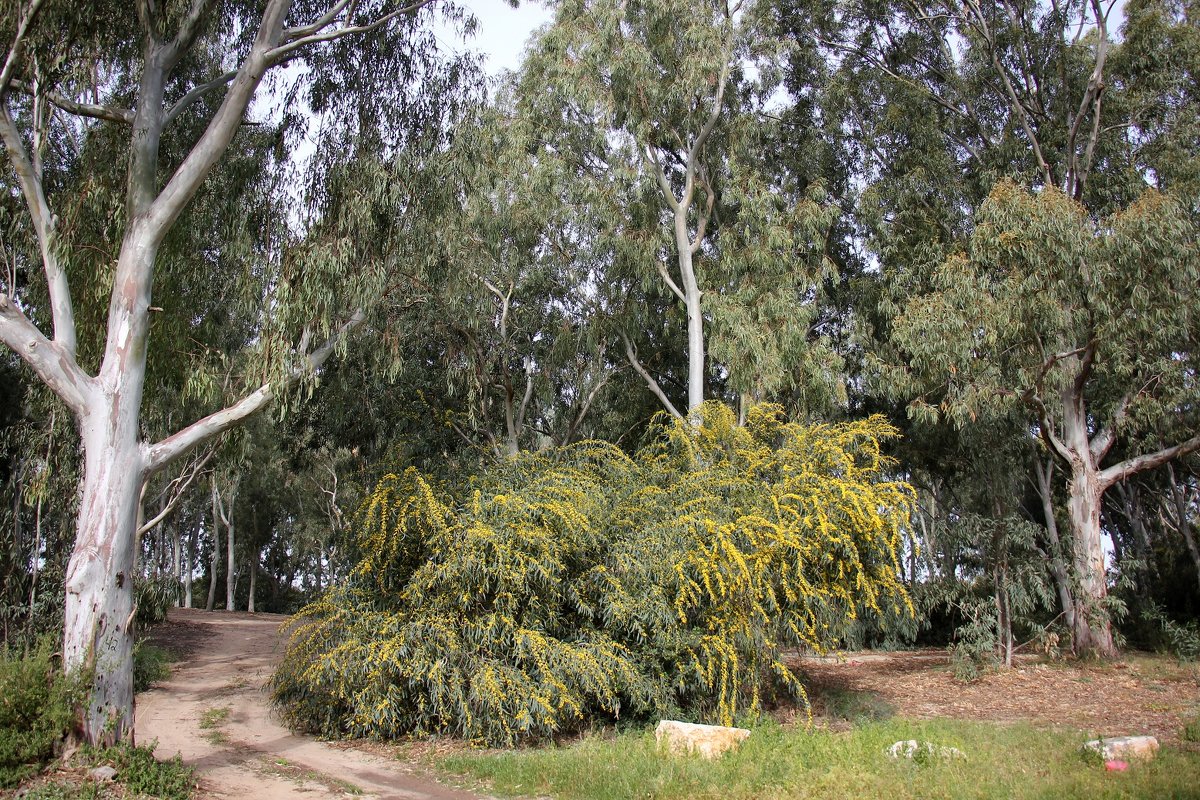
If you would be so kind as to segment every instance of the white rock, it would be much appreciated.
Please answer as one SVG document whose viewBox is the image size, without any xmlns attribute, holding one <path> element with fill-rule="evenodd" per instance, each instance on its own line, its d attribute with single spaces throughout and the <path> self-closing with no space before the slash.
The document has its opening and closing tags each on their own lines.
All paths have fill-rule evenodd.
<svg viewBox="0 0 1200 800">
<path fill-rule="evenodd" d="M 1093 740 L 1086 742 L 1084 748 L 1098 754 L 1104 760 L 1148 760 L 1154 758 L 1159 748 L 1159 744 L 1156 738 L 1152 736 L 1124 736 Z"/>
<path fill-rule="evenodd" d="M 660 747 L 665 745 L 672 754 L 684 754 L 695 753 L 706 759 L 711 759 L 738 747 L 751 733 L 749 729 L 696 724 L 670 720 L 661 720 L 655 731 L 656 740 Z"/>
<path fill-rule="evenodd" d="M 98 782 L 107 782 L 115 780 L 117 773 L 117 769 L 106 765 L 93 768 L 88 773 L 89 778 Z"/>
<path fill-rule="evenodd" d="M 893 759 L 905 758 L 912 759 L 920 757 L 927 758 L 936 758 L 944 760 L 965 759 L 966 755 L 956 747 L 936 745 L 930 742 L 919 742 L 915 739 L 896 741 L 884 752 Z"/>
</svg>

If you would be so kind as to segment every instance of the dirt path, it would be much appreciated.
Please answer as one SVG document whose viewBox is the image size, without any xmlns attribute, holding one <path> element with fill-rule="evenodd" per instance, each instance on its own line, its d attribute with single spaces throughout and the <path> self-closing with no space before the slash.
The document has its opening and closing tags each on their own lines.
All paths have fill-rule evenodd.
<svg viewBox="0 0 1200 800">
<path fill-rule="evenodd" d="M 421 767 L 291 734 L 271 712 L 267 685 L 278 650 L 279 626 L 287 618 L 279 615 L 212 612 L 177 609 L 152 638 L 184 653 L 184 660 L 174 666 L 171 679 L 138 696 L 134 729 L 138 743 L 158 740 L 156 753 L 161 759 L 181 754 L 184 762 L 197 768 L 201 783 L 200 797 L 272 800 L 300 797 L 315 799 L 353 797 L 362 800 L 471 800 L 478 796 L 437 784 Z"/>
</svg>

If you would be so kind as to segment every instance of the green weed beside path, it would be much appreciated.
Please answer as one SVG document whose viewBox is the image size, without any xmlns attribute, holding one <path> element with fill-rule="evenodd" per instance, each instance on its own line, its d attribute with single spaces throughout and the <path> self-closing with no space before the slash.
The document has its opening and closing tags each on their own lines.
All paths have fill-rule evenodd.
<svg viewBox="0 0 1200 800">
<path fill-rule="evenodd" d="M 1083 757 L 1080 746 L 1087 737 L 1080 733 L 1048 731 L 1025 726 L 943 720 L 929 721 L 894 720 L 864 724 L 848 732 L 786 730 L 776 725 L 760 726 L 740 750 L 715 761 L 670 757 L 657 750 L 652 732 L 590 737 L 568 746 L 458 754 L 439 760 L 439 767 L 462 778 L 482 782 L 490 793 L 508 797 L 551 797 L 555 800 L 701 800 L 768 800 L 788 798 L 947 798 L 953 800 L 995 798 L 1200 798 L 1200 753 L 1165 748 L 1153 762 L 1132 765 L 1127 772 L 1110 772 Z M 894 741 L 912 739 L 960 748 L 967 756 L 965 760 L 936 760 L 926 763 L 890 759 L 884 752 Z"/>
</svg>

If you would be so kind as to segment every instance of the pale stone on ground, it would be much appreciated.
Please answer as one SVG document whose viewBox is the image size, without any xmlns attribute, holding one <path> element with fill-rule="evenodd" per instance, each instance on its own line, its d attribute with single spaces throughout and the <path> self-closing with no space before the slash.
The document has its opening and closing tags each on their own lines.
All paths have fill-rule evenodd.
<svg viewBox="0 0 1200 800">
<path fill-rule="evenodd" d="M 1084 748 L 1099 754 L 1104 761 L 1134 759 L 1146 760 L 1154 758 L 1159 748 L 1158 740 L 1152 736 L 1125 736 L 1092 740 L 1085 743 Z"/>
<path fill-rule="evenodd" d="M 109 782 L 115 780 L 117 774 L 117 770 L 110 766 L 104 765 L 89 770 L 88 775 L 92 780 L 99 782 Z"/>
<path fill-rule="evenodd" d="M 697 724 L 662 719 L 655 730 L 656 739 L 660 747 L 665 745 L 672 754 L 684 754 L 695 753 L 706 759 L 711 759 L 737 747 L 752 733 L 748 729 Z"/>
<path fill-rule="evenodd" d="M 885 751 L 888 756 L 894 759 L 904 758 L 911 759 L 921 755 L 927 758 L 932 757 L 947 760 L 967 758 L 964 753 L 956 747 L 936 745 L 930 742 L 921 742 L 911 739 L 896 742 Z"/>
</svg>

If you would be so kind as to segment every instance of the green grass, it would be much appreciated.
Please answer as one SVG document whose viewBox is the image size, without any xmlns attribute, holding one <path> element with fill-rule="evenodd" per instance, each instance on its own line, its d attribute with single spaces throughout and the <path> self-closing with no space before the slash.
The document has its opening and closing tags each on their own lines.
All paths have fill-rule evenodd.
<svg viewBox="0 0 1200 800">
<path fill-rule="evenodd" d="M 1008 726 L 947 720 L 927 721 L 893 720 L 867 723 L 848 732 L 788 730 L 770 724 L 759 727 L 740 750 L 715 761 L 671 757 L 657 751 L 652 732 L 590 737 L 570 746 L 510 751 L 460 754 L 440 760 L 439 767 L 468 781 L 480 781 L 491 793 L 511 797 L 552 797 L 556 800 L 638 800 L 817 798 L 1088 798 L 1200 798 L 1200 754 L 1165 749 L 1154 762 L 1133 765 L 1127 773 L 1110 773 L 1082 756 L 1083 734 L 1044 731 L 1023 725 Z M 918 763 L 890 760 L 884 748 L 901 739 L 916 739 L 960 748 L 967 759 Z"/>
<path fill-rule="evenodd" d="M 227 719 L 231 711 L 230 707 L 213 707 L 207 709 L 203 712 L 199 722 L 200 729 L 205 731 L 204 737 L 210 744 L 217 745 L 225 744 L 228 740 L 227 735 L 220 728 Z"/>
</svg>

